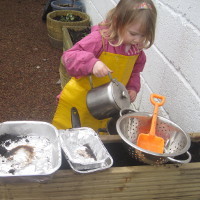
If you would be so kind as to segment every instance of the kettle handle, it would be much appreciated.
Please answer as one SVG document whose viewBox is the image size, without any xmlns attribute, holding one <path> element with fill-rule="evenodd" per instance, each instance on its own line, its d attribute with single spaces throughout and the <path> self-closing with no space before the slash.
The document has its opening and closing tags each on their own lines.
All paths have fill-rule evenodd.
<svg viewBox="0 0 200 200">
<path fill-rule="evenodd" d="M 90 74 L 89 76 L 89 80 L 91 88 L 92 90 L 94 88 L 92 79 L 92 75 Z M 110 72 L 108 72 L 108 75 L 110 79 L 110 81 L 114 81 L 114 79 L 112 77 Z"/>
</svg>

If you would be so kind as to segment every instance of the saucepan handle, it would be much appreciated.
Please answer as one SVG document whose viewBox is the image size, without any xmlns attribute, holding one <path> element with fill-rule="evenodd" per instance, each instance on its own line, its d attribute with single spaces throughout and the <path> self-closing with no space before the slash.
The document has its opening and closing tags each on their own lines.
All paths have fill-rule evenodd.
<svg viewBox="0 0 200 200">
<path fill-rule="evenodd" d="M 178 163 L 182 164 L 189 163 L 190 162 L 192 157 L 190 153 L 188 151 L 186 152 L 188 156 L 189 157 L 185 160 L 178 160 L 170 157 L 166 157 L 169 158 L 167 159 L 174 163 Z"/>
<path fill-rule="evenodd" d="M 122 116 L 125 114 L 136 112 L 135 110 L 129 108 L 125 108 L 121 110 L 120 111 L 119 113 L 121 117 Z"/>
</svg>

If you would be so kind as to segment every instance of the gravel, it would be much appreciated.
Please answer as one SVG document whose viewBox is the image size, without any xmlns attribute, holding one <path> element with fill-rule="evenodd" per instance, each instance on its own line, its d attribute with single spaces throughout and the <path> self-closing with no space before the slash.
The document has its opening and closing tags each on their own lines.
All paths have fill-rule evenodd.
<svg viewBox="0 0 200 200">
<path fill-rule="evenodd" d="M 0 51 L 0 89 L 1 93 L 0 98 L 0 116 L 1 122 L 15 120 L 35 120 L 51 122 L 57 105 L 56 102 L 56 95 L 58 95 L 61 89 L 60 84 L 57 83 L 59 79 L 59 72 L 58 70 L 60 62 L 60 57 L 62 54 L 62 50 L 56 49 L 51 46 L 48 38 L 46 24 L 42 19 L 44 8 L 47 1 L 43 0 L 2 0 L 0 8 L 0 25 L 1 29 L 0 36 L 0 40 L 1 46 Z"/>
</svg>

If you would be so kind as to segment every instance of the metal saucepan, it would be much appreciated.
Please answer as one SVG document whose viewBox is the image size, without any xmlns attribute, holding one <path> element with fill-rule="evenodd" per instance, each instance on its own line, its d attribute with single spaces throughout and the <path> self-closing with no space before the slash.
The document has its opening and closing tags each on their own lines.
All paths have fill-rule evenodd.
<svg viewBox="0 0 200 200">
<path fill-rule="evenodd" d="M 89 76 L 90 86 L 91 84 L 91 90 L 88 92 L 86 100 L 88 109 L 90 111 L 91 115 L 100 120 L 112 117 L 118 113 L 122 109 L 130 107 L 130 98 L 128 92 L 123 84 L 119 82 L 111 77 L 110 72 L 109 74 L 110 82 L 95 88 L 93 88 L 92 78 L 93 77 Z"/>
</svg>

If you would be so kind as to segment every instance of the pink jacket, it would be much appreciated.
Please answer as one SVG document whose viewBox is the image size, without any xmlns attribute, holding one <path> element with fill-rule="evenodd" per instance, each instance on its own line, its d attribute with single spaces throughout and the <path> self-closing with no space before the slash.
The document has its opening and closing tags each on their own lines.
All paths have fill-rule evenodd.
<svg viewBox="0 0 200 200">
<path fill-rule="evenodd" d="M 102 37 L 99 31 L 99 27 L 98 26 L 94 26 L 91 33 L 78 42 L 70 49 L 64 52 L 62 58 L 67 71 L 70 75 L 79 78 L 77 77 L 85 76 L 89 74 L 91 74 L 94 64 L 99 60 L 98 57 L 102 54 L 103 50 L 108 52 L 113 53 L 124 55 L 128 56 L 137 55 L 139 54 L 138 58 L 136 62 L 130 78 L 126 86 L 126 88 L 130 90 L 134 90 L 139 93 L 140 87 L 140 72 L 142 72 L 146 61 L 146 57 L 144 52 L 143 51 L 139 51 L 137 47 L 133 44 L 127 53 L 125 50 L 125 45 L 123 44 L 119 46 L 116 47 L 109 44 L 107 40 L 104 40 L 105 44 L 103 49 L 102 44 Z"/>
</svg>

